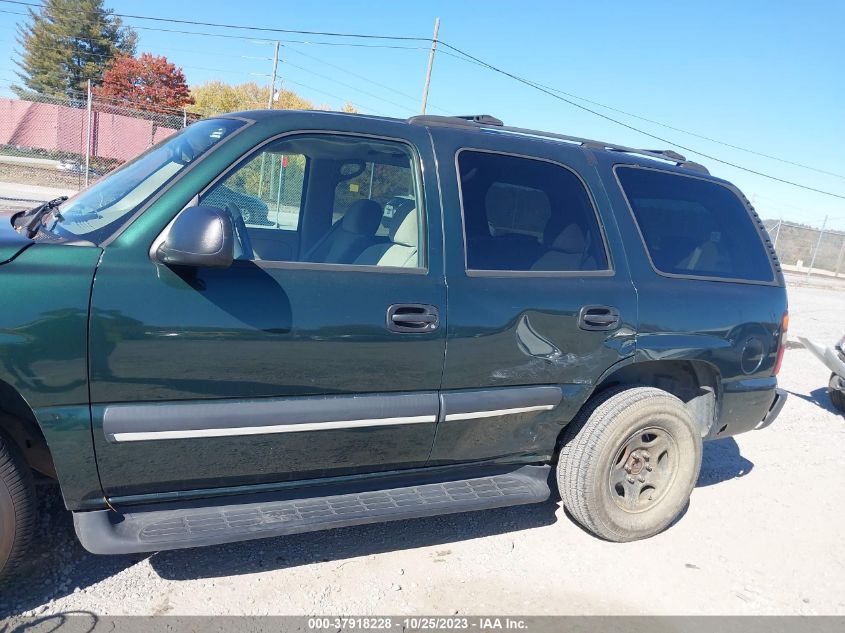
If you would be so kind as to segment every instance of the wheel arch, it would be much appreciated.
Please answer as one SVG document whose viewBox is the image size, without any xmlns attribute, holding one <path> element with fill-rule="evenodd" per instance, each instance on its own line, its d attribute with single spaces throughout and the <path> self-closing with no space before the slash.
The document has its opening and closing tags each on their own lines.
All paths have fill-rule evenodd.
<svg viewBox="0 0 845 633">
<path fill-rule="evenodd" d="M 40 473 L 52 478 L 57 478 L 55 467 L 45 436 L 35 417 L 33 410 L 17 390 L 5 381 L 0 380 L 0 431 L 15 443 L 29 466 Z"/>
<path fill-rule="evenodd" d="M 610 369 L 599 381 L 589 396 L 579 409 L 578 414 L 598 395 L 612 388 L 628 386 L 649 386 L 659 388 L 679 398 L 690 412 L 703 439 L 711 436 L 718 416 L 721 399 L 721 374 L 716 366 L 706 361 L 673 359 L 622 363 Z"/>
</svg>

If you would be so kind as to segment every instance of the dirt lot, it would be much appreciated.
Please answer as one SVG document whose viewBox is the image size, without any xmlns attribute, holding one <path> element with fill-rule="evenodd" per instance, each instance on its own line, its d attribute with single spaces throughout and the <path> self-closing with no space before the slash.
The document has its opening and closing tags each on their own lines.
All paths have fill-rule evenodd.
<svg viewBox="0 0 845 633">
<path fill-rule="evenodd" d="M 788 351 L 780 383 L 792 394 L 780 419 L 769 429 L 707 444 L 700 480 L 688 511 L 672 529 L 648 541 L 622 545 L 600 542 L 575 526 L 556 503 L 357 528 L 150 556 L 98 557 L 87 554 L 75 541 L 71 523 L 53 486 L 39 489 L 43 511 L 31 568 L 0 596 L 0 614 L 28 612 L 42 614 L 80 610 L 101 614 L 697 614 L 845 614 L 845 541 L 842 537 L 845 439 L 845 417 L 834 412 L 825 392 L 828 373 L 807 351 L 794 347 Z M 845 290 L 792 285 L 790 291 L 792 322 L 790 339 L 803 334 L 827 345 L 845 332 Z"/>
</svg>

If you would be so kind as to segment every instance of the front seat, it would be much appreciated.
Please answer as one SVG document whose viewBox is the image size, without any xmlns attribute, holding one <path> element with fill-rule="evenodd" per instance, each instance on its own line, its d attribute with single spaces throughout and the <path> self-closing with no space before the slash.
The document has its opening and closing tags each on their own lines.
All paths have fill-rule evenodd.
<svg viewBox="0 0 845 633">
<path fill-rule="evenodd" d="M 416 208 L 410 206 L 396 212 L 389 225 L 389 243 L 373 245 L 365 250 L 356 260 L 354 264 L 400 267 L 418 267 L 418 229 Z"/>
<path fill-rule="evenodd" d="M 530 268 L 534 271 L 573 271 L 596 270 L 597 266 L 595 258 L 589 254 L 589 246 L 587 238 L 579 225 L 572 223 L 562 230 L 550 245 L 550 250 L 541 256 Z"/>
<path fill-rule="evenodd" d="M 368 199 L 354 201 L 347 210 L 342 219 L 335 224 L 329 231 L 304 257 L 302 261 L 322 263 L 350 264 L 369 247 L 376 244 L 381 240 L 375 235 L 380 225 L 383 213 L 381 206 L 375 201 Z"/>
</svg>

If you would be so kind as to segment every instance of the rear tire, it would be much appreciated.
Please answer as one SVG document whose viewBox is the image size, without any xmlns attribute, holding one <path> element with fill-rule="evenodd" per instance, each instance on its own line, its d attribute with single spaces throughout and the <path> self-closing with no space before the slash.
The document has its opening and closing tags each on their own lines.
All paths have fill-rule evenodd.
<svg viewBox="0 0 845 633">
<path fill-rule="evenodd" d="M 649 387 L 611 389 L 591 400 L 565 430 L 557 471 L 559 491 L 564 505 L 574 519 L 590 532 L 606 540 L 624 542 L 647 538 L 664 530 L 678 518 L 687 505 L 700 471 L 702 452 L 702 438 L 689 412 L 679 399 L 665 391 Z"/>
<path fill-rule="evenodd" d="M 32 537 L 34 526 L 34 489 L 31 471 L 25 463 L 16 445 L 0 434 L 0 585 L 12 574 L 25 555 Z"/>
<path fill-rule="evenodd" d="M 842 390 L 845 383 L 837 374 L 832 374 L 830 379 L 828 392 L 833 406 L 839 411 L 845 413 L 845 391 Z"/>
</svg>

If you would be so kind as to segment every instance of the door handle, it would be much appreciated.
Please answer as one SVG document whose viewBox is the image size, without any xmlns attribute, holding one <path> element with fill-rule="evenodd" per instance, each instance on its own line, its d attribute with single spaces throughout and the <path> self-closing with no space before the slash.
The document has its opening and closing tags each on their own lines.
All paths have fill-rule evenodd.
<svg viewBox="0 0 845 633">
<path fill-rule="evenodd" d="M 620 315 L 619 310 L 610 306 L 590 305 L 580 308 L 578 319 L 578 324 L 579 328 L 590 331 L 599 331 L 616 329 L 620 323 Z"/>
<path fill-rule="evenodd" d="M 439 314 L 436 307 L 428 304 L 392 304 L 387 311 L 386 326 L 388 330 L 405 333 L 412 332 L 430 332 L 437 328 L 439 321 Z"/>
</svg>

